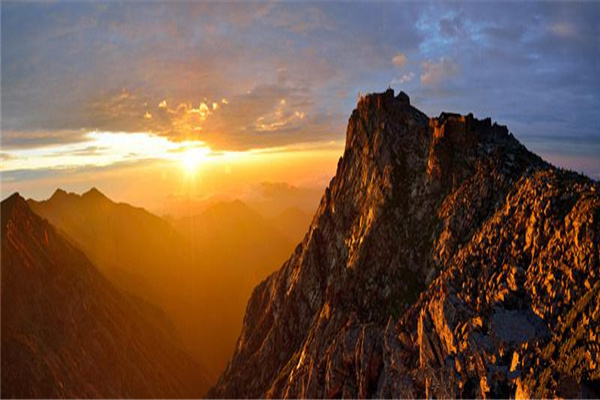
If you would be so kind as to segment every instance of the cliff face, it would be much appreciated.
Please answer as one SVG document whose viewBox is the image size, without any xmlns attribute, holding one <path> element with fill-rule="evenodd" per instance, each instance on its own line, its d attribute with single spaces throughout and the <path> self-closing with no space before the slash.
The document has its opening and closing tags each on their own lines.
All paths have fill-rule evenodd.
<svg viewBox="0 0 600 400">
<path fill-rule="evenodd" d="M 209 395 L 220 397 L 436 397 L 577 396 L 600 395 L 599 342 L 599 251 L 600 201 L 598 184 L 584 177 L 556 169 L 523 147 L 504 127 L 468 116 L 443 113 L 433 120 L 409 104 L 408 96 L 390 91 L 363 97 L 349 119 L 345 151 L 305 238 L 282 268 L 253 290 L 233 359 Z"/>
<path fill-rule="evenodd" d="M 32 212 L 23 198 L 15 194 L 2 202 L 1 215 L 2 238 L 1 243 L 1 344 L 2 398 L 168 398 L 177 397 L 188 398 L 201 396 L 207 388 L 209 382 L 197 363 L 185 352 L 175 336 L 173 328 L 162 312 L 139 299 L 115 288 L 96 268 L 81 251 L 72 245 L 51 225 Z"/>
</svg>

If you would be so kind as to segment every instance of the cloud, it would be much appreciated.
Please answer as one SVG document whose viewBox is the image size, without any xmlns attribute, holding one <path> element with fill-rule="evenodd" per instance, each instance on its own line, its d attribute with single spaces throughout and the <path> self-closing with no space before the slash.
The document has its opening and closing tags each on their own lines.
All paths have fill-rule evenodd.
<svg viewBox="0 0 600 400">
<path fill-rule="evenodd" d="M 174 108 L 170 108 L 166 106 L 156 116 L 161 118 L 154 124 L 148 127 L 151 131 L 178 141 L 183 140 L 198 139 L 198 132 L 204 131 L 205 125 L 210 122 L 209 119 L 213 118 L 220 113 L 221 108 L 215 107 L 216 102 L 210 102 L 206 99 L 199 102 L 197 108 L 190 102 L 181 102 Z"/>
<path fill-rule="evenodd" d="M 3 130 L 1 140 L 2 148 L 7 149 L 27 149 L 51 146 L 63 145 L 71 143 L 76 143 L 85 141 L 85 131 L 79 130 L 41 130 L 25 131 Z"/>
<path fill-rule="evenodd" d="M 600 76 L 596 71 L 600 61 L 600 8 L 597 3 L 520 3 L 511 8 L 489 3 L 440 3 L 433 7 L 419 3 L 336 4 L 244 3 L 185 3 L 149 4 L 141 9 L 138 4 L 99 4 L 63 2 L 18 4 L 10 1 L 2 6 L 2 146 L 44 146 L 79 141 L 82 133 L 92 130 L 119 132 L 152 132 L 176 141 L 196 139 L 222 150 L 277 146 L 342 137 L 348 115 L 355 106 L 355 93 L 383 90 L 389 82 L 407 86 L 412 102 L 432 116 L 447 108 L 496 118 L 516 131 L 535 134 L 563 132 L 571 136 L 580 132 L 599 142 Z M 547 123 L 548 110 L 560 110 L 561 119 Z M 407 57 L 395 64 L 394 54 Z M 207 106 L 202 119 L 200 107 L 203 101 Z M 406 68 L 411 63 L 421 66 L 419 70 Z M 282 97 L 287 103 L 279 110 Z M 153 118 L 142 118 L 147 111 Z"/>
<path fill-rule="evenodd" d="M 392 64 L 398 68 L 403 68 L 406 63 L 407 59 L 406 55 L 402 53 L 397 53 L 392 59 Z"/>
<path fill-rule="evenodd" d="M 448 37 L 455 37 L 460 35 L 464 33 L 464 26 L 463 15 L 459 14 L 442 18 L 439 22 L 439 30 L 442 35 Z"/>
<path fill-rule="evenodd" d="M 285 99 L 281 99 L 275 111 L 266 115 L 258 117 L 255 124 L 255 130 L 258 132 L 273 132 L 278 130 L 299 128 L 305 116 L 305 113 L 289 107 Z"/>
<path fill-rule="evenodd" d="M 414 72 L 410 72 L 410 73 L 402 75 L 401 77 L 396 79 L 392 80 L 391 85 L 395 85 L 404 84 L 409 82 L 412 81 L 415 75 Z"/>
<path fill-rule="evenodd" d="M 437 63 L 432 61 L 425 61 L 421 64 L 422 70 L 420 78 L 421 83 L 426 86 L 438 86 L 448 79 L 457 75 L 459 71 L 459 66 L 453 61 L 443 56 Z"/>
<path fill-rule="evenodd" d="M 6 161 L 10 160 L 14 158 L 14 156 L 8 153 L 4 152 L 0 152 L 0 161 Z"/>
<path fill-rule="evenodd" d="M 200 140 L 207 143 L 213 150 L 241 150 L 293 144 L 318 140 L 330 140 L 333 135 L 341 135 L 343 131 L 344 115 L 340 113 L 325 112 L 315 109 L 314 96 L 309 87 L 294 85 L 292 81 L 285 85 L 273 83 L 256 85 L 243 93 L 228 97 L 209 98 L 199 93 L 195 96 L 203 100 L 195 101 L 169 96 L 169 104 L 165 100 L 157 102 L 144 98 L 143 93 L 133 89 L 126 88 L 110 92 L 105 92 L 88 107 L 87 113 L 89 120 L 95 123 L 88 128 L 101 131 L 136 132 L 149 132 L 164 136 L 175 142 L 186 140 Z M 155 107 L 148 106 L 157 103 Z"/>
<path fill-rule="evenodd" d="M 153 132 L 177 140 L 196 138 L 213 141 L 212 146 L 264 147 L 343 135 L 346 115 L 354 104 L 345 104 L 352 96 L 333 102 L 330 93 L 356 93 L 355 83 L 363 81 L 364 73 L 389 65 L 388 59 L 392 45 L 409 51 L 417 48 L 419 40 L 416 30 L 409 22 L 416 17 L 417 9 L 408 5 L 400 15 L 394 15 L 394 6 L 370 7 L 358 4 L 342 19 L 339 13 L 347 8 L 337 4 L 314 5 L 282 4 L 234 4 L 194 3 L 161 5 L 153 4 L 143 9 L 131 4 L 7 4 L 2 13 L 3 130 L 27 131 L 98 130 L 120 132 Z M 381 22 L 390 27 L 399 24 L 403 29 L 393 32 L 373 31 L 372 26 Z M 278 115 L 277 108 L 281 95 L 282 91 L 290 103 Z M 146 29 L 150 21 L 156 22 L 153 30 Z M 211 112 L 200 109 L 203 101 Z"/>
<path fill-rule="evenodd" d="M 293 206 L 313 212 L 322 196 L 325 184 L 321 184 L 306 186 L 297 186 L 284 182 L 262 182 L 254 187 L 247 200 L 255 207 L 260 210 L 263 209 L 268 210 L 279 209 L 279 212 L 286 208 Z"/>
<path fill-rule="evenodd" d="M 63 123 L 69 125 L 74 125 L 83 130 L 97 130 L 123 132 L 138 132 L 147 131 L 150 127 L 160 123 L 160 119 L 155 119 L 152 110 L 148 109 L 149 100 L 139 93 L 136 89 L 124 88 L 113 90 L 109 90 L 103 89 L 89 97 L 86 104 L 78 110 L 74 110 L 73 114 L 64 116 Z"/>
<path fill-rule="evenodd" d="M 265 198 L 277 198 L 286 196 L 288 197 L 292 196 L 297 196 L 300 190 L 295 186 L 288 183 L 282 182 L 262 182 L 259 186 L 261 195 Z"/>
<path fill-rule="evenodd" d="M 310 31 L 333 30 L 336 24 L 334 20 L 329 17 L 322 9 L 317 7 L 292 6 L 290 7 L 270 7 L 264 18 L 270 24 L 275 27 L 289 31 L 295 34 L 305 34 Z"/>
<path fill-rule="evenodd" d="M 342 119 L 336 115 L 332 115 L 328 118 L 314 108 L 313 95 L 308 87 L 271 84 L 255 86 L 245 93 L 233 96 L 215 110 L 213 115 L 205 121 L 200 138 L 208 143 L 214 148 L 223 149 L 227 148 L 236 149 L 266 147 L 270 145 L 280 146 L 300 142 L 304 142 L 325 139 L 335 132 L 343 132 L 336 125 L 342 126 Z M 227 132 L 226 136 L 221 132 Z"/>
</svg>

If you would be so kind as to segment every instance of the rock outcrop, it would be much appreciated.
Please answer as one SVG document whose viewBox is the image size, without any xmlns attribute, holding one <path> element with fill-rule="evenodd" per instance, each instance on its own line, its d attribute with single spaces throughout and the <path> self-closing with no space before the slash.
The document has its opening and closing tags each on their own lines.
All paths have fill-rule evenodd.
<svg viewBox="0 0 600 400">
<path fill-rule="evenodd" d="M 555 168 L 522 146 L 504 126 L 467 116 L 445 113 L 432 120 L 411 105 L 408 96 L 390 91 L 361 98 L 348 123 L 345 151 L 305 238 L 282 268 L 259 285 L 253 292 L 233 358 L 209 396 L 220 397 L 320 398 L 327 397 L 446 397 L 583 397 L 600 395 L 600 289 L 599 270 L 600 185 L 586 177 Z"/>
</svg>

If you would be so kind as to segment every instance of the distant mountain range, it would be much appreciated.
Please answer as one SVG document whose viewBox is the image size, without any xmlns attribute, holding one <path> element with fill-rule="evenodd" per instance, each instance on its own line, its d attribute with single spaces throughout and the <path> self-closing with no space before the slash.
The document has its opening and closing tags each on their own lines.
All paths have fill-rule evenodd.
<svg viewBox="0 0 600 400">
<path fill-rule="evenodd" d="M 198 352 L 202 352 L 213 366 L 211 370 L 222 371 L 231 355 L 240 330 L 247 302 L 254 287 L 279 267 L 290 254 L 302 238 L 303 233 L 298 232 L 296 237 L 284 231 L 279 224 L 287 221 L 280 219 L 267 219 L 258 214 L 240 200 L 231 202 L 218 202 L 197 216 L 171 220 L 172 225 L 180 233 L 190 246 L 192 263 L 199 270 L 196 274 L 197 281 L 190 281 L 189 286 L 195 286 L 193 301 L 193 306 L 202 317 L 198 319 L 203 326 L 189 332 L 201 332 L 189 340 L 197 345 Z M 301 221 L 300 224 L 308 225 L 307 221 Z"/>
<path fill-rule="evenodd" d="M 204 384 L 199 389 L 206 390 L 210 381 L 216 378 L 231 355 L 241 327 L 245 306 L 253 287 L 281 264 L 301 239 L 303 232 L 280 226 L 290 221 L 297 225 L 308 225 L 309 216 L 295 210 L 275 218 L 263 218 L 240 201 L 213 204 L 199 216 L 167 221 L 139 208 L 123 203 L 114 203 L 96 188 L 80 195 L 58 189 L 47 201 L 26 200 L 27 209 L 45 219 L 44 224 L 52 227 L 65 243 L 84 254 L 90 267 L 109 280 L 111 287 L 129 298 L 138 298 L 140 303 L 146 302 L 164 311 L 164 322 L 172 321 L 172 333 L 203 367 Z M 2 253 L 2 264 L 9 255 L 17 261 L 20 253 L 13 249 Z M 115 392 L 116 397 L 131 396 L 130 392 Z M 76 294 L 72 294 L 71 303 L 80 301 Z M 3 293 L 8 281 L 2 281 Z M 72 394 L 83 393 L 73 389 Z M 44 259 L 41 253 L 37 258 Z"/>
<path fill-rule="evenodd" d="M 86 253 L 89 257 L 110 279 L 123 288 L 148 300 L 165 300 L 160 296 L 169 290 L 179 290 L 179 283 L 186 280 L 192 267 L 189 261 L 189 250 L 181 236 L 167 222 L 143 209 L 112 201 L 96 189 L 92 189 L 81 195 L 57 189 L 50 199 L 43 201 L 28 200 L 28 204 L 34 212 L 46 219 Z M 165 284 L 173 287 L 166 288 Z"/>
</svg>

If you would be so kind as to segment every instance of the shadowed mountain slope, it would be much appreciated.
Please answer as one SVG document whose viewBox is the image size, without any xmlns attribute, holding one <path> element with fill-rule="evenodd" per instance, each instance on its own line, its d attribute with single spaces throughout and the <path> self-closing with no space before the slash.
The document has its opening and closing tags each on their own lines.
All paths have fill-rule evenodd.
<svg viewBox="0 0 600 400">
<path fill-rule="evenodd" d="M 293 252 L 294 247 L 302 238 L 298 237 L 294 243 L 276 229 L 272 224 L 241 201 L 237 200 L 232 202 L 220 202 L 211 206 L 198 216 L 183 218 L 172 221 L 174 228 L 192 245 L 194 264 L 206 266 L 202 274 L 201 290 L 193 298 L 199 313 L 203 315 L 203 341 L 212 344 L 203 352 L 213 359 L 220 373 L 232 355 L 236 340 L 241 328 L 246 304 L 254 287 L 267 276 L 279 267 L 284 260 Z"/>
<path fill-rule="evenodd" d="M 145 398 L 194 397 L 201 396 L 207 388 L 208 381 L 198 365 L 185 351 L 174 335 L 173 328 L 163 313 L 141 300 L 114 287 L 96 268 L 82 252 L 62 237 L 53 226 L 32 212 L 23 198 L 16 193 L 2 202 L 1 279 L 2 323 L 1 330 L 2 397 L 49 398 Z"/>
<path fill-rule="evenodd" d="M 154 215 L 143 209 L 112 201 L 95 188 L 81 195 L 58 189 L 49 200 L 41 201 L 27 200 L 30 207 L 39 215 L 48 220 L 88 256 L 112 282 L 162 308 L 173 321 L 180 336 L 215 381 L 231 356 L 242 324 L 245 307 L 253 287 L 277 268 L 292 252 L 295 245 L 269 223 L 242 202 L 217 203 L 198 216 L 167 221 Z"/>
<path fill-rule="evenodd" d="M 345 152 L 303 242 L 277 272 L 256 287 L 249 302 L 235 354 L 210 395 L 217 397 L 331 398 L 348 397 L 420 398 L 427 397 L 597 397 L 600 393 L 600 358 L 599 245 L 600 207 L 599 184 L 582 176 L 556 169 L 525 148 L 502 126 L 468 116 L 444 113 L 432 120 L 411 105 L 407 94 L 390 91 L 361 98 L 348 123 Z"/>
<path fill-rule="evenodd" d="M 81 195 L 57 189 L 50 199 L 43 201 L 28 200 L 31 209 L 59 229 L 94 261 L 108 277 L 120 286 L 146 299 L 154 300 L 158 297 L 164 298 L 166 293 L 180 289 L 180 282 L 186 279 L 192 268 L 189 258 L 189 251 L 182 239 L 167 222 L 143 209 L 123 203 L 115 203 L 95 188 Z"/>
<path fill-rule="evenodd" d="M 281 232 L 290 240 L 295 243 L 302 240 L 303 237 L 307 231 L 311 221 L 312 217 L 310 214 L 306 213 L 297 207 L 291 207 L 286 209 L 279 214 L 269 219 L 269 222 Z"/>
</svg>

